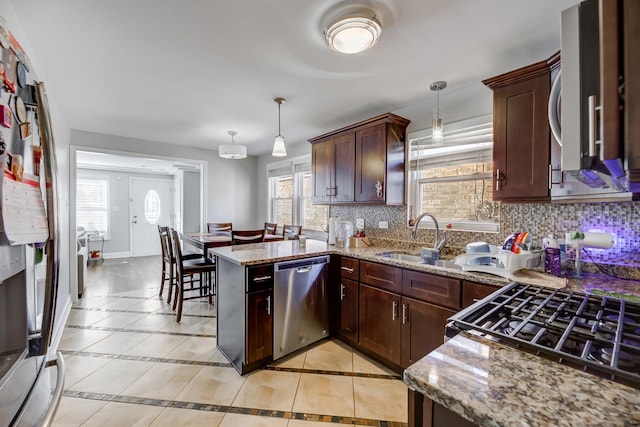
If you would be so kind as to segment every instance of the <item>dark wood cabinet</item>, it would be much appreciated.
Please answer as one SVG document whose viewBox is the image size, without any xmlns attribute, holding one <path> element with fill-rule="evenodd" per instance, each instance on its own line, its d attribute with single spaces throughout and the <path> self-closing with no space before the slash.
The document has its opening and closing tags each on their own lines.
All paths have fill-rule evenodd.
<svg viewBox="0 0 640 427">
<path fill-rule="evenodd" d="M 402 286 L 402 276 L 403 272 L 402 268 L 366 261 L 360 261 L 360 282 L 393 292 L 400 293 Z"/>
<path fill-rule="evenodd" d="M 399 295 L 369 286 L 361 283 L 359 287 L 359 338 L 360 346 L 386 359 L 396 365 L 400 365 L 401 341 L 401 332 L 400 307 L 401 299 Z"/>
<path fill-rule="evenodd" d="M 272 308 L 271 303 L 272 297 L 272 289 L 262 291 L 247 294 L 246 302 L 247 306 L 247 331 L 246 335 L 247 339 L 246 347 L 247 355 L 247 364 L 251 364 L 260 360 L 272 357 L 273 351 L 273 347 Z"/>
<path fill-rule="evenodd" d="M 440 404 L 409 388 L 408 393 L 408 412 L 409 418 L 408 427 L 472 427 L 476 425 L 469 421 Z"/>
<path fill-rule="evenodd" d="M 459 310 L 461 306 L 461 285 L 460 280 L 441 276 L 409 270 L 404 270 L 402 277 L 402 294 L 453 309 Z"/>
<path fill-rule="evenodd" d="M 421 301 L 410 298 L 403 297 L 401 301 L 402 334 L 401 367 L 406 368 L 420 359 L 433 350 L 442 345 L 444 341 L 445 327 L 447 319 L 456 313 L 456 311 L 441 307 Z"/>
<path fill-rule="evenodd" d="M 328 133 L 309 140 L 312 145 L 312 201 L 317 204 L 369 203 L 399 205 L 404 204 L 405 164 L 405 146 L 406 128 L 410 121 L 390 113 L 387 113 Z"/>
<path fill-rule="evenodd" d="M 493 127 L 494 135 L 493 158 L 493 198 L 498 201 L 513 202 L 549 201 L 550 197 L 550 130 L 548 122 L 548 103 L 550 91 L 552 68 L 559 66 L 559 57 L 554 56 L 549 61 L 543 61 L 482 81 L 493 90 Z"/>
<path fill-rule="evenodd" d="M 462 296 L 462 308 L 467 307 L 491 294 L 500 288 L 497 286 L 484 284 L 467 281 L 463 281 L 462 288 L 463 289 Z"/>
<path fill-rule="evenodd" d="M 342 277 L 340 285 L 340 308 L 338 334 L 344 340 L 353 345 L 358 343 L 358 331 L 359 295 L 359 289 L 358 282 Z"/>
</svg>

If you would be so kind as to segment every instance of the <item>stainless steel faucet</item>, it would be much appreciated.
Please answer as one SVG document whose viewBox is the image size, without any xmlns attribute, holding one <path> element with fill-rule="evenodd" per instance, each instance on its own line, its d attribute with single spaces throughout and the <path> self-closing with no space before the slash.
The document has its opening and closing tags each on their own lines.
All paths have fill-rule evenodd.
<svg viewBox="0 0 640 427">
<path fill-rule="evenodd" d="M 446 230 L 443 230 L 443 238 L 441 242 L 440 237 L 440 230 L 438 222 L 434 215 L 429 213 L 422 213 L 416 218 L 414 228 L 411 233 L 412 239 L 417 239 L 418 235 L 418 228 L 422 218 L 426 216 L 430 217 L 433 222 L 435 226 L 435 230 L 436 234 L 435 238 L 434 247 L 435 249 L 440 250 L 445 246 L 447 239 Z"/>
</svg>

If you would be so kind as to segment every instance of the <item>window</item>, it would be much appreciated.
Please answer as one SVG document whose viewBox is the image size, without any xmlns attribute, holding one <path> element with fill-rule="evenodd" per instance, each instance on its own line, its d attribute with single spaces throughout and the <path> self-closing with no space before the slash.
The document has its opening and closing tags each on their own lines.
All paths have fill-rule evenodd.
<svg viewBox="0 0 640 427">
<path fill-rule="evenodd" d="M 445 226 L 452 230 L 499 232 L 499 213 L 498 204 L 492 201 L 492 124 L 491 117 L 485 116 L 451 124 L 445 129 L 443 142 L 434 143 L 428 131 L 415 132 L 409 136 L 409 196 L 410 204 L 408 212 L 410 222 L 422 212 L 429 212 L 437 218 L 441 227 Z"/>
<path fill-rule="evenodd" d="M 311 200 L 312 189 L 310 159 L 309 155 L 289 162 L 284 166 L 280 163 L 273 164 L 268 166 L 269 186 L 269 221 L 283 224 L 302 225 L 305 232 L 312 231 L 320 232 L 327 223 L 328 213 L 328 206 L 322 205 L 312 205 Z"/>
<path fill-rule="evenodd" d="M 109 219 L 108 210 L 109 178 L 77 178 L 76 203 L 77 207 L 76 212 L 76 224 L 83 227 L 90 232 L 94 231 L 102 233 L 106 240 L 108 239 L 109 231 Z"/>
</svg>

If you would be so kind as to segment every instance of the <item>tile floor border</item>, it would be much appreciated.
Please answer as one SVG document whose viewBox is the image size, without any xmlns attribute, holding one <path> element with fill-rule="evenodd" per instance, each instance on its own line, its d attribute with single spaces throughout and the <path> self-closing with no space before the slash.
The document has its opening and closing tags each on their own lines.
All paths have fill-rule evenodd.
<svg viewBox="0 0 640 427">
<path fill-rule="evenodd" d="M 153 315 L 176 316 L 175 312 L 144 311 L 135 310 L 117 309 L 108 309 L 100 308 L 84 307 L 78 306 L 80 307 L 72 307 L 72 310 L 80 310 L 100 312 L 126 313 L 132 313 L 149 315 Z M 214 315 L 202 315 L 183 313 L 181 317 L 208 318 L 214 319 L 217 317 Z"/>
<path fill-rule="evenodd" d="M 121 332 L 163 335 L 184 336 L 193 337 L 216 338 L 218 337 L 214 334 L 203 334 L 180 332 L 156 331 L 131 329 L 111 327 L 85 326 L 87 325 L 73 325 L 67 324 L 64 328 L 77 329 L 90 330 L 94 330 L 112 332 Z"/>
<path fill-rule="evenodd" d="M 231 368 L 233 367 L 231 363 L 201 361 L 155 357 L 130 355 L 117 354 L 80 351 L 74 351 L 60 350 L 64 356 L 78 356 L 99 358 L 115 360 L 140 361 L 147 362 L 161 363 L 185 365 L 207 366 L 220 367 L 227 367 Z"/>
<path fill-rule="evenodd" d="M 305 373 L 325 375 L 329 375 L 342 376 L 366 378 L 381 379 L 402 380 L 402 375 L 393 375 L 377 374 L 357 372 L 340 371 L 322 370 L 313 369 L 295 368 L 287 367 L 267 366 L 261 369 L 267 370 L 284 372 Z"/>
<path fill-rule="evenodd" d="M 338 416 L 334 415 L 324 415 L 285 411 L 240 407 L 228 405 L 221 405 L 169 400 L 146 398 L 132 396 L 65 390 L 63 396 L 73 398 L 142 405 L 170 408 L 195 410 L 224 413 L 228 413 L 287 419 L 322 422 L 327 422 L 339 424 L 356 425 L 374 427 L 407 427 L 407 423 L 395 421 L 375 420 L 362 418 Z"/>
</svg>

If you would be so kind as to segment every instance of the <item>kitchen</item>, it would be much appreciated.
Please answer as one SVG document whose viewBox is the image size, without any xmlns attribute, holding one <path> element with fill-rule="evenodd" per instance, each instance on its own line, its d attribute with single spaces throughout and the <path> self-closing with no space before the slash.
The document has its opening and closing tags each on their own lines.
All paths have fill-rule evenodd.
<svg viewBox="0 0 640 427">
<path fill-rule="evenodd" d="M 568 229 L 582 229 L 585 218 L 602 218 L 613 223 L 621 235 L 637 236 L 637 206 L 631 202 L 615 202 L 602 204 L 501 204 L 500 228 L 505 233 L 522 229 L 531 230 L 538 236 L 544 236 L 551 232 L 559 235 Z M 411 242 L 405 222 L 408 216 L 407 207 L 399 206 L 379 206 L 375 207 L 341 206 L 331 210 L 333 215 L 346 219 L 364 218 L 367 225 L 367 235 L 373 238 Z M 232 200 L 220 207 L 209 201 L 209 219 L 214 220 L 217 215 L 231 215 L 246 226 L 255 225 L 268 216 L 267 211 L 266 191 L 259 191 L 251 197 L 236 190 Z M 71 144 L 83 146 L 93 144 L 129 152 L 134 144 L 138 146 L 134 151 L 153 152 L 175 157 L 175 151 L 166 145 L 151 143 L 135 136 L 127 138 L 105 136 L 98 128 L 94 133 L 90 128 L 74 129 L 68 137 Z M 323 133 L 331 129 L 381 113 L 380 108 L 372 108 L 371 114 L 363 112 L 352 113 L 352 120 L 344 119 L 341 123 L 319 126 L 316 131 L 307 133 L 299 138 L 300 142 L 287 147 L 291 157 L 308 155 L 310 148 L 306 139 Z M 274 161 L 268 154 L 259 158 L 237 163 L 232 167 L 242 169 L 239 179 L 249 187 L 259 188 L 266 165 Z M 632 237 L 625 241 L 625 245 L 610 252 L 604 251 L 596 253 L 596 259 L 611 263 L 624 258 L 624 265 L 637 266 L 637 239 Z M 465 242 L 489 239 L 492 244 L 502 243 L 503 235 L 450 233 L 450 247 L 463 248 Z M 556 35 L 551 49 L 540 49 L 534 57 L 527 57 L 526 61 L 516 58 L 513 65 L 482 76 L 486 78 L 547 57 L 557 50 L 559 42 Z M 383 111 L 390 110 L 411 118 L 414 131 L 429 127 L 430 113 L 408 114 L 399 109 L 384 107 Z M 229 163 L 213 159 L 217 153 L 203 154 L 204 150 L 184 149 L 186 157 L 211 158 L 211 164 L 224 169 L 224 173 L 231 173 Z M 491 92 L 479 84 L 470 90 L 471 94 L 478 93 L 483 113 L 489 112 Z M 449 120 L 453 121 L 474 115 L 464 109 L 472 109 L 472 101 L 450 112 Z M 452 85 L 440 94 L 442 103 L 454 101 L 458 97 L 465 99 L 470 95 L 457 93 Z M 208 181 L 211 193 L 225 191 L 221 188 L 225 180 L 212 178 L 216 172 L 211 167 Z M 296 101 L 291 99 L 282 108 L 283 120 L 289 114 L 294 114 Z M 268 96 L 264 114 L 271 117 L 272 127 L 276 124 L 271 100 Z M 283 122 L 283 135 L 288 135 L 293 126 L 289 118 Z M 421 231 L 420 241 L 432 242 L 433 238 L 429 231 Z M 427 85 L 432 81 L 446 76 L 436 76 L 424 82 L 420 90 L 428 92 Z M 68 277 L 73 269 L 65 265 L 62 275 Z M 375 227 L 383 220 L 389 224 L 387 229 Z M 564 218 L 550 223 L 540 218 Z M 243 132 L 241 128 L 238 140 L 242 141 Z M 217 142 L 223 144 L 224 140 L 221 135 Z M 63 187 L 68 183 L 69 178 L 64 178 Z M 555 17 L 554 25 L 558 24 L 559 18 Z M 58 136 L 58 140 L 64 140 L 66 136 Z M 16 6 L 16 10 L 27 6 Z M 566 7 L 575 2 L 567 2 Z"/>
</svg>

